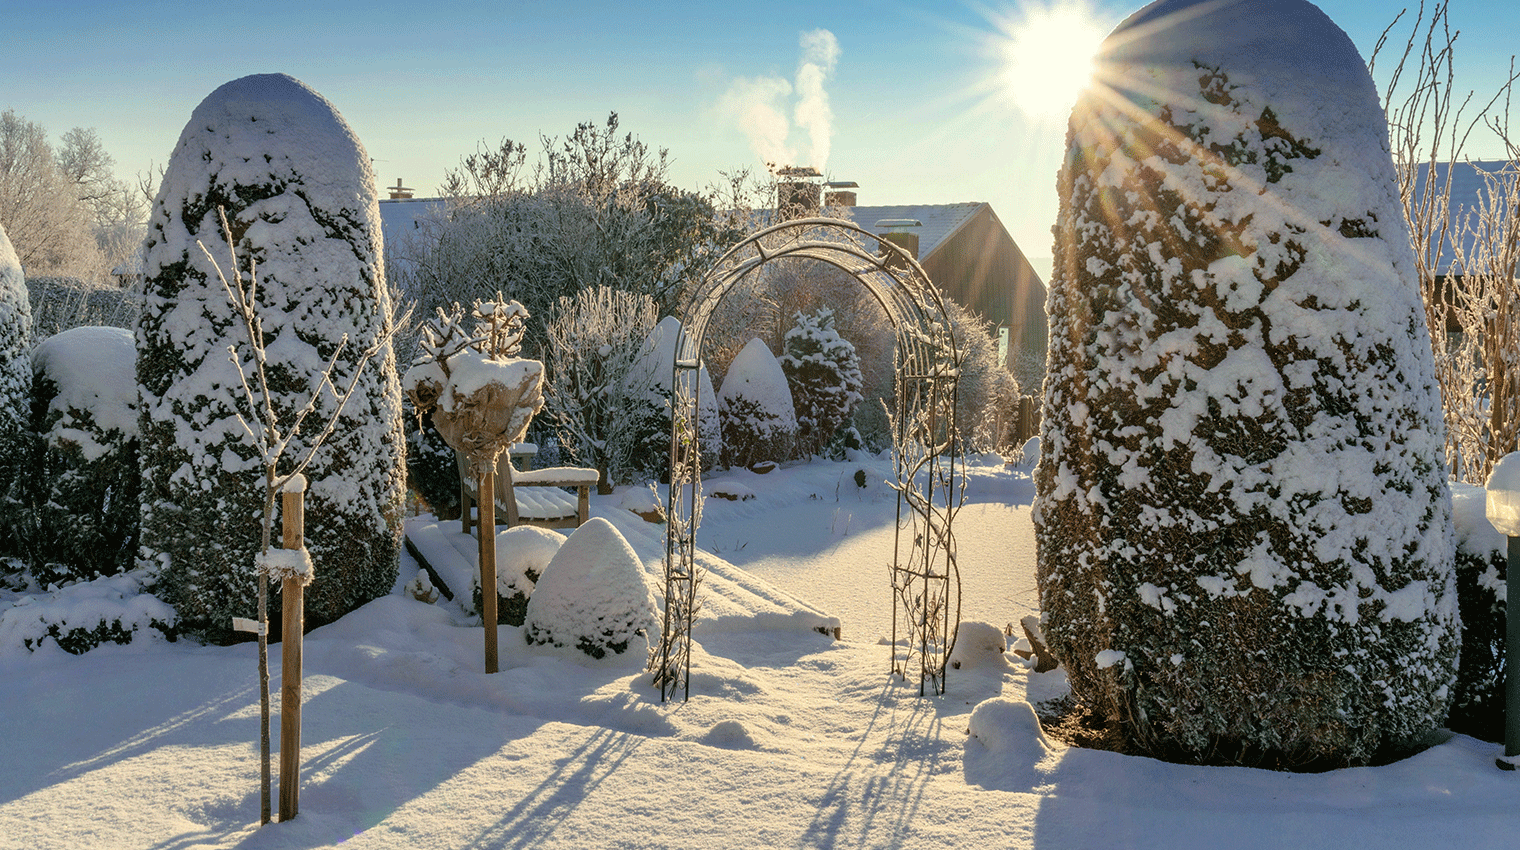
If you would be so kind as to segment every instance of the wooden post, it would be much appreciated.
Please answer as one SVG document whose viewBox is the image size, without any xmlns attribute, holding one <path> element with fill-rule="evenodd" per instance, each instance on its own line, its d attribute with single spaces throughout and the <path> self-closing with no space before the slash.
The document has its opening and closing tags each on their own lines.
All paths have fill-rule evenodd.
<svg viewBox="0 0 1520 850">
<path fill-rule="evenodd" d="M 303 635 L 304 627 L 304 579 L 288 576 L 282 582 L 282 681 L 279 820 L 284 822 L 294 818 L 299 811 Z M 289 488 L 283 494 L 283 534 L 282 549 L 297 550 L 304 548 L 304 489 Z"/>
<path fill-rule="evenodd" d="M 484 637 L 485 673 L 490 674 L 498 672 L 497 580 L 496 575 L 495 483 L 494 458 L 477 465 L 476 478 L 477 485 L 479 562 Z"/>
</svg>

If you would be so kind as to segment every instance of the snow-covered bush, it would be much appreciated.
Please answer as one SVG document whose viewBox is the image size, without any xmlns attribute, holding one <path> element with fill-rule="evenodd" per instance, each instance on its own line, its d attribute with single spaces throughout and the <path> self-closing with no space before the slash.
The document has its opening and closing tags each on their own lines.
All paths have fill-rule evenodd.
<svg viewBox="0 0 1520 850">
<path fill-rule="evenodd" d="M 1350 39 L 1306 0 L 1250 0 L 1217 6 L 1162 0 L 1131 16 L 1105 43 L 1101 75 L 1072 113 L 1060 189 L 1055 268 L 1048 303 L 1051 328 L 1035 518 L 1045 630 L 1076 695 L 1135 748 L 1171 758 L 1288 766 L 1359 763 L 1415 744 L 1444 721 L 1457 665 L 1458 625 L 1442 423 L 1431 352 L 1376 91 Z"/>
<path fill-rule="evenodd" d="M 498 601 L 498 623 L 516 626 L 524 625 L 528 603 L 537 582 L 566 540 L 566 536 L 554 530 L 532 526 L 516 526 L 496 533 L 496 570 Z M 478 571 L 471 571 L 472 611 L 483 615 L 483 602 Z"/>
<path fill-rule="evenodd" d="M 29 470 L 28 501 L 34 506 L 36 536 L 30 547 L 33 574 L 43 585 L 118 573 L 131 568 L 137 555 L 140 501 L 138 450 L 137 396 L 134 369 L 135 347 L 132 333 L 118 327 L 77 327 L 44 340 L 31 354 L 34 374 L 33 429 L 38 441 L 34 467 Z"/>
<path fill-rule="evenodd" d="M 1504 693 L 1506 662 L 1507 540 L 1486 519 L 1486 489 L 1474 485 L 1452 483 L 1453 515 L 1456 537 L 1455 572 L 1462 633 L 1460 663 L 1446 727 L 1451 730 L 1493 741 L 1502 740 L 1506 707 Z"/>
<path fill-rule="evenodd" d="M 527 604 L 524 634 L 529 643 L 577 648 L 594 658 L 626 652 L 636 637 L 641 636 L 653 643 L 658 632 L 656 604 L 639 558 L 617 529 L 605 519 L 596 517 L 579 527 L 567 538 L 545 568 Z"/>
<path fill-rule="evenodd" d="M 719 394 L 719 408 L 721 416 L 725 456 L 729 465 L 746 467 L 761 461 L 780 461 L 790 457 L 798 429 L 794 405 L 785 375 L 769 349 L 760 339 L 752 339 L 731 362 Z"/>
<path fill-rule="evenodd" d="M 406 430 L 406 456 L 408 485 L 418 493 L 439 519 L 451 520 L 460 517 L 461 504 L 460 479 L 454 450 L 448 446 L 428 415 L 417 413 L 415 405 L 407 400 L 403 422 Z"/>
<path fill-rule="evenodd" d="M 601 286 L 582 290 L 573 297 L 559 298 L 556 313 L 547 324 L 548 343 L 543 350 L 549 374 L 544 405 L 559 427 L 560 442 L 579 464 L 596 468 L 599 473 L 598 492 L 607 496 L 615 484 L 634 483 L 635 473 L 632 456 L 636 447 L 637 430 L 627 427 L 628 412 L 647 397 L 652 376 L 639 367 L 642 344 L 656 326 L 657 308 L 651 296 Z"/>
<path fill-rule="evenodd" d="M 21 555 L 31 517 L 20 488 L 23 462 L 29 450 L 28 422 L 30 410 L 31 374 L 29 355 L 31 328 L 31 315 L 26 284 L 20 261 L 0 221 L 0 519 L 0 555 Z"/>
<path fill-rule="evenodd" d="M 645 382 L 644 396 L 632 398 L 625 425 L 635 434 L 630 463 L 635 478 L 651 481 L 668 479 L 669 471 L 671 418 L 670 413 L 674 357 L 682 326 L 679 319 L 669 316 L 660 321 L 645 339 L 634 372 L 635 380 Z M 698 374 L 698 434 L 704 471 L 712 469 L 723 458 L 723 438 L 719 408 L 707 368 L 702 364 Z"/>
<path fill-rule="evenodd" d="M 795 313 L 796 325 L 785 334 L 783 354 L 778 359 L 789 385 L 795 409 L 798 427 L 796 450 L 799 455 L 818 453 L 831 441 L 838 430 L 848 424 L 856 406 L 861 400 L 862 381 L 859 358 L 853 345 L 836 332 L 832 309 L 822 308 L 810 313 Z"/>
<path fill-rule="evenodd" d="M 140 438 L 143 473 L 141 562 L 161 572 L 164 593 L 190 628 L 214 638 L 227 637 L 231 617 L 255 615 L 255 562 L 264 494 L 261 463 L 241 422 L 257 423 L 227 349 L 241 323 L 212 263 L 230 257 L 217 211 L 224 208 L 238 254 L 257 262 L 257 309 L 266 346 L 264 367 L 281 421 L 290 423 L 333 357 L 333 384 L 346 387 L 391 322 L 390 292 L 380 267 L 381 238 L 375 182 L 368 155 L 332 103 L 286 75 L 255 75 L 228 82 L 198 105 L 171 155 L 152 214 L 146 248 L 145 304 L 137 329 Z M 355 393 L 306 470 L 305 537 L 320 576 L 305 592 L 306 622 L 313 628 L 389 591 L 397 575 L 403 490 L 401 402 L 393 355 L 387 342 L 361 375 Z M 286 456 L 302 457 L 338 400 L 325 391 Z M 250 352 L 238 347 L 246 372 L 252 367 Z"/>
<path fill-rule="evenodd" d="M 10 606 L 0 611 L 0 655 L 17 651 L 34 651 L 53 644 L 71 654 L 81 654 L 103 643 L 125 644 L 142 635 L 173 640 L 177 635 L 178 618 L 175 610 L 152 593 L 143 570 L 135 570 L 124 574 L 76 583 L 50 592 L 22 595 Z"/>
</svg>

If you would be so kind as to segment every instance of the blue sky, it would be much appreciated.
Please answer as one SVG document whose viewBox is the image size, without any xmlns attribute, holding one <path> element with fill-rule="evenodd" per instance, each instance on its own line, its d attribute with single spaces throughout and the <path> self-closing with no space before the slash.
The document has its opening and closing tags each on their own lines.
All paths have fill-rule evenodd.
<svg viewBox="0 0 1520 850">
<path fill-rule="evenodd" d="M 378 2 L 347 4 L 274 0 L 248 5 L 207 3 L 190 12 L 179 2 L 57 2 L 8 8 L 6 48 L 0 51 L 0 105 L 44 125 L 54 138 L 73 126 L 96 127 L 125 179 L 165 161 L 195 105 L 221 83 L 250 73 L 289 72 L 329 98 L 353 126 L 374 160 L 378 180 L 432 194 L 444 171 L 481 142 L 565 134 L 577 123 L 619 112 L 624 129 L 671 153 L 673 182 L 694 188 L 718 181 L 720 172 L 762 163 L 734 110 L 723 108 L 729 93 L 784 83 L 794 91 L 777 104 L 796 106 L 802 34 L 826 29 L 838 44 L 837 58 L 822 85 L 832 114 L 826 172 L 837 179 L 858 181 L 861 204 L 989 201 L 1030 257 L 1048 256 L 1065 117 L 1031 117 L 995 81 L 1002 67 L 1000 19 L 1012 27 L 1043 5 L 994 0 L 926 4 L 883 0 L 773 2 L 761 5 L 690 2 Z M 1451 18 L 1458 30 L 1458 85 L 1491 91 L 1520 45 L 1520 5 L 1511 0 L 1454 0 Z M 1401 3 L 1325 0 L 1319 4 L 1367 56 Z M 1105 31 L 1140 4 L 1103 2 L 1092 8 Z M 794 122 L 789 144 L 798 159 L 809 159 L 811 144 Z M 1498 148 L 1476 139 L 1470 153 L 1494 157 Z"/>
</svg>

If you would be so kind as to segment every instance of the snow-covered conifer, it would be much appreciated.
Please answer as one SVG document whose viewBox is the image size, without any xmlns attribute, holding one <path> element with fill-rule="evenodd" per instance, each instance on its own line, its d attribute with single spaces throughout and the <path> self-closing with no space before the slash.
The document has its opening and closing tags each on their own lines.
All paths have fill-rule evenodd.
<svg viewBox="0 0 1520 850">
<path fill-rule="evenodd" d="M 31 388 L 30 343 L 32 322 L 27 287 L 19 259 L 0 221 L 0 511 L 4 521 L 0 523 L 0 554 L 21 555 L 25 529 L 32 521 L 19 489 L 21 482 L 19 473 L 28 450 L 28 427 Z"/>
<path fill-rule="evenodd" d="M 529 643 L 577 648 L 594 658 L 626 652 L 634 638 L 641 635 L 652 644 L 658 632 L 656 604 L 637 554 L 613 524 L 597 516 L 575 530 L 562 544 L 541 574 L 527 602 L 524 634 Z"/>
<path fill-rule="evenodd" d="M 1431 351 L 1377 93 L 1351 40 L 1307 0 L 1161 0 L 1132 15 L 1105 42 L 1100 74 L 1072 115 L 1061 177 L 1055 270 L 1048 302 L 1051 327 L 1035 513 L 1045 631 L 1077 695 L 1139 749 L 1179 759 L 1324 766 L 1366 762 L 1381 750 L 1408 748 L 1443 722 L 1457 665 L 1458 624 L 1442 422 Z"/>
<path fill-rule="evenodd" d="M 836 332 L 832 309 L 821 308 L 811 313 L 797 312 L 795 326 L 786 333 L 783 354 L 778 359 L 789 384 L 795 408 L 798 426 L 796 451 L 800 453 L 818 453 L 840 428 L 848 424 L 855 407 L 861 399 L 862 381 L 859 358 L 853 345 Z"/>
<path fill-rule="evenodd" d="M 226 83 L 198 105 L 172 153 L 152 214 L 146 250 L 145 302 L 137 330 L 143 492 L 141 559 L 161 572 L 163 591 L 189 628 L 214 636 L 226 635 L 230 617 L 255 615 L 255 556 L 264 494 L 262 462 L 242 424 L 257 428 L 267 419 L 251 410 L 237 369 L 228 357 L 229 342 L 250 374 L 255 367 L 238 318 L 213 264 L 231 256 L 218 216 L 224 208 L 237 253 L 257 263 L 256 313 L 262 325 L 264 366 L 280 423 L 290 423 L 335 354 L 332 385 L 345 388 L 362 367 L 356 390 L 306 470 L 305 539 L 319 575 L 305 595 L 307 625 L 325 623 L 389 590 L 397 574 L 403 480 L 400 388 L 389 342 L 365 367 L 364 354 L 388 333 L 392 300 L 381 268 L 381 239 L 375 179 L 362 145 L 330 102 L 300 82 L 285 75 L 254 75 Z M 285 456 L 302 457 L 338 400 L 325 390 Z M 227 276 L 249 276 L 250 268 L 226 269 Z"/>
<path fill-rule="evenodd" d="M 719 394 L 725 456 L 730 465 L 746 467 L 761 461 L 780 461 L 790 457 L 798 429 L 795 407 L 786 378 L 779 363 L 766 345 L 756 337 L 744 346 L 730 364 Z"/>
<path fill-rule="evenodd" d="M 37 535 L 30 554 L 33 574 L 43 584 L 115 574 L 131 568 L 137 555 L 140 481 L 134 339 L 132 332 L 115 327 L 82 326 L 51 336 L 32 352 L 35 387 L 32 426 L 38 441 L 35 466 L 29 470 L 30 503 L 34 506 Z"/>
</svg>

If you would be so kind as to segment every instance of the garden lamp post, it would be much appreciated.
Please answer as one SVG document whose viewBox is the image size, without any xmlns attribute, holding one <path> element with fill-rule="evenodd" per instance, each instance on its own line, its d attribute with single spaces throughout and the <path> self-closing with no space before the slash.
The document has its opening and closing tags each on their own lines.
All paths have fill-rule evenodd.
<svg viewBox="0 0 1520 850">
<path fill-rule="evenodd" d="M 1508 538 L 1506 577 L 1506 626 L 1505 685 L 1506 709 L 1504 757 L 1495 761 L 1501 769 L 1515 770 L 1520 758 L 1520 676 L 1514 667 L 1520 660 L 1520 568 L 1516 568 L 1520 560 L 1520 451 L 1503 456 L 1495 465 L 1486 484 L 1486 516 L 1493 527 Z"/>
</svg>

